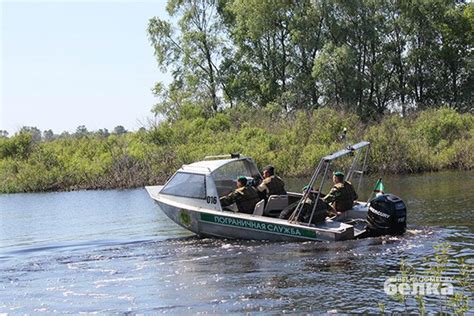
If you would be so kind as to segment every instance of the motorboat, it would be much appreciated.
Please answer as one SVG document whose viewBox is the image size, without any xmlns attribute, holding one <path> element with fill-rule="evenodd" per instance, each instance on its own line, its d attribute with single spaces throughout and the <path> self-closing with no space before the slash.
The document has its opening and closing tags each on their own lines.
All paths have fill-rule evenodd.
<svg viewBox="0 0 474 316">
<path fill-rule="evenodd" d="M 388 234 L 402 234 L 406 227 L 406 207 L 403 201 L 395 195 L 382 194 L 369 201 L 355 201 L 352 209 L 333 217 L 327 217 L 324 221 L 314 224 L 311 220 L 313 214 L 308 222 L 300 222 L 297 215 L 301 211 L 302 203 L 311 190 L 304 191 L 306 193 L 289 192 L 285 195 L 270 196 L 265 200 L 258 202 L 251 214 L 239 213 L 235 204 L 227 207 L 221 207 L 220 198 L 236 189 L 236 179 L 241 175 L 249 179 L 249 185 L 256 185 L 262 178 L 254 159 L 236 154 L 230 155 L 210 156 L 201 161 L 184 165 L 163 185 L 145 187 L 147 192 L 169 218 L 182 227 L 202 237 L 280 241 L 339 241 Z M 366 165 L 371 143 L 363 141 L 326 156 L 320 160 L 313 173 L 308 185 L 317 192 L 316 202 L 320 199 L 333 162 L 337 159 L 348 159 L 350 163 L 346 175 L 346 180 L 355 182 L 359 190 Z M 278 214 L 288 207 L 294 207 L 290 219 L 279 219 Z"/>
</svg>

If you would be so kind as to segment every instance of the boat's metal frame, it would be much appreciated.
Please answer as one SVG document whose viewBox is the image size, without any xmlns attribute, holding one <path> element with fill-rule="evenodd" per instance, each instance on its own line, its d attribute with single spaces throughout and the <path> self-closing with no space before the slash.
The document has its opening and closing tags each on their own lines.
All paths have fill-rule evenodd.
<svg viewBox="0 0 474 316">
<path fill-rule="evenodd" d="M 318 186 L 316 201 L 319 201 L 326 181 L 328 172 L 332 161 L 345 156 L 354 156 L 354 157 L 350 166 L 346 173 L 346 180 L 351 181 L 355 174 L 358 176 L 357 192 L 359 190 L 363 176 L 366 171 L 367 160 L 370 148 L 370 142 L 363 141 L 322 158 L 316 168 L 308 184 L 309 189 L 304 192 L 303 197 L 300 201 L 289 219 L 290 222 L 295 222 L 303 208 L 303 202 L 310 194 L 321 175 L 322 175 Z M 311 215 L 308 222 L 303 224 L 309 225 L 313 218 L 315 211 L 317 208 L 318 203 L 314 203 Z"/>
</svg>

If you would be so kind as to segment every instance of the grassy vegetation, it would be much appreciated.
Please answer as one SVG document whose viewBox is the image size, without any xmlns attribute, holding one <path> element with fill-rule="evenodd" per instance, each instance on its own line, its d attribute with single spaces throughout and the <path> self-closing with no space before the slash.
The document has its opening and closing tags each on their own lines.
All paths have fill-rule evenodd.
<svg viewBox="0 0 474 316">
<path fill-rule="evenodd" d="M 189 106 L 180 110 L 179 114 L 146 131 L 106 136 L 96 133 L 63 137 L 47 141 L 39 141 L 26 131 L 7 138 L 0 138 L 0 193 L 62 190 L 120 188 L 136 187 L 164 182 L 182 164 L 202 159 L 205 155 L 239 152 L 254 158 L 259 166 L 271 163 L 275 165 L 279 173 L 288 176 L 309 175 L 321 157 L 344 146 L 338 138 L 345 126 L 349 129 L 347 142 L 352 143 L 365 139 L 372 142 L 370 171 L 380 173 L 406 173 L 439 170 L 451 168 L 470 169 L 474 167 L 474 116 L 470 114 L 460 114 L 448 108 L 426 110 L 405 118 L 396 115 L 386 116 L 379 122 L 364 123 L 357 115 L 324 108 L 312 111 L 298 111 L 289 115 L 269 106 L 262 110 L 243 107 L 237 107 L 211 115 L 198 107 Z"/>
<path fill-rule="evenodd" d="M 399 288 L 395 292 L 390 294 L 388 298 L 403 304 L 403 314 L 413 314 L 424 315 L 436 313 L 442 315 L 469 315 L 469 311 L 471 299 L 470 293 L 472 293 L 473 289 L 472 275 L 474 270 L 472 266 L 465 262 L 465 258 L 455 258 L 450 254 L 451 246 L 449 243 L 442 243 L 434 246 L 434 254 L 423 258 L 423 262 L 416 265 L 408 265 L 402 258 L 400 264 L 400 271 L 397 280 L 394 284 Z M 378 302 L 379 311 L 383 314 L 393 312 L 387 310 L 385 302 Z M 431 286 L 431 293 L 427 293 L 429 288 L 426 282 L 438 285 L 437 289 L 438 293 L 434 292 Z M 445 296 L 442 289 L 448 289 L 450 283 L 453 293 Z M 409 286 L 410 290 L 406 289 L 400 290 L 400 281 Z M 431 311 L 426 311 L 429 303 Z M 411 292 L 415 289 L 415 293 Z"/>
</svg>

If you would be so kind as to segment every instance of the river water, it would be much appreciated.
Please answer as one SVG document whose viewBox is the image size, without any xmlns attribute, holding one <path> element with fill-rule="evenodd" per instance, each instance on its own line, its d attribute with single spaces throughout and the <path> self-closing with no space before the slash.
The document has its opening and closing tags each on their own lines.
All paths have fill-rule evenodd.
<svg viewBox="0 0 474 316">
<path fill-rule="evenodd" d="M 261 313 L 378 313 L 383 303 L 386 312 L 418 311 L 419 303 L 409 295 L 405 301 L 398 301 L 384 293 L 384 282 L 390 277 L 399 275 L 401 259 L 421 272 L 434 264 L 434 246 L 445 241 L 451 244 L 447 274 L 451 277 L 455 292 L 472 296 L 472 275 L 466 278 L 471 288 L 462 288 L 455 279 L 464 271 L 453 260 L 464 259 L 471 272 L 474 262 L 474 172 L 442 172 L 411 176 L 384 177 L 385 190 L 403 197 L 408 207 L 409 230 L 403 237 L 386 237 L 340 242 L 271 243 L 267 242 L 200 239 L 170 221 L 151 200 L 144 189 L 53 193 L 0 195 L 0 313 L 165 313 L 176 315 L 188 314 Z M 429 295 L 424 299 L 427 312 L 449 311 L 447 299 L 437 295 Z M 286 179 L 290 190 L 300 190 L 306 179 Z M 375 181 L 371 178 L 362 184 L 367 193 Z M 474 312 L 472 301 L 468 312 Z"/>
</svg>

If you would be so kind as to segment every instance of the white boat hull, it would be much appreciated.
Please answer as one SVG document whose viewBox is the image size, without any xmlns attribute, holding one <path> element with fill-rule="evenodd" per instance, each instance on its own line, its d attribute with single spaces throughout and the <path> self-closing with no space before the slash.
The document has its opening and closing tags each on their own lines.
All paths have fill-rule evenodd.
<svg viewBox="0 0 474 316">
<path fill-rule="evenodd" d="M 169 200 L 159 194 L 160 187 L 146 187 L 150 195 L 169 218 L 184 228 L 200 236 L 239 239 L 279 241 L 303 241 L 307 240 L 318 241 L 333 241 L 353 239 L 355 238 L 354 226 L 337 221 L 328 220 L 324 223 L 316 226 L 308 226 L 295 223 L 291 223 L 286 220 L 242 213 L 236 213 L 225 211 L 218 211 L 200 207 L 194 208 L 188 207 L 184 204 Z"/>
</svg>

